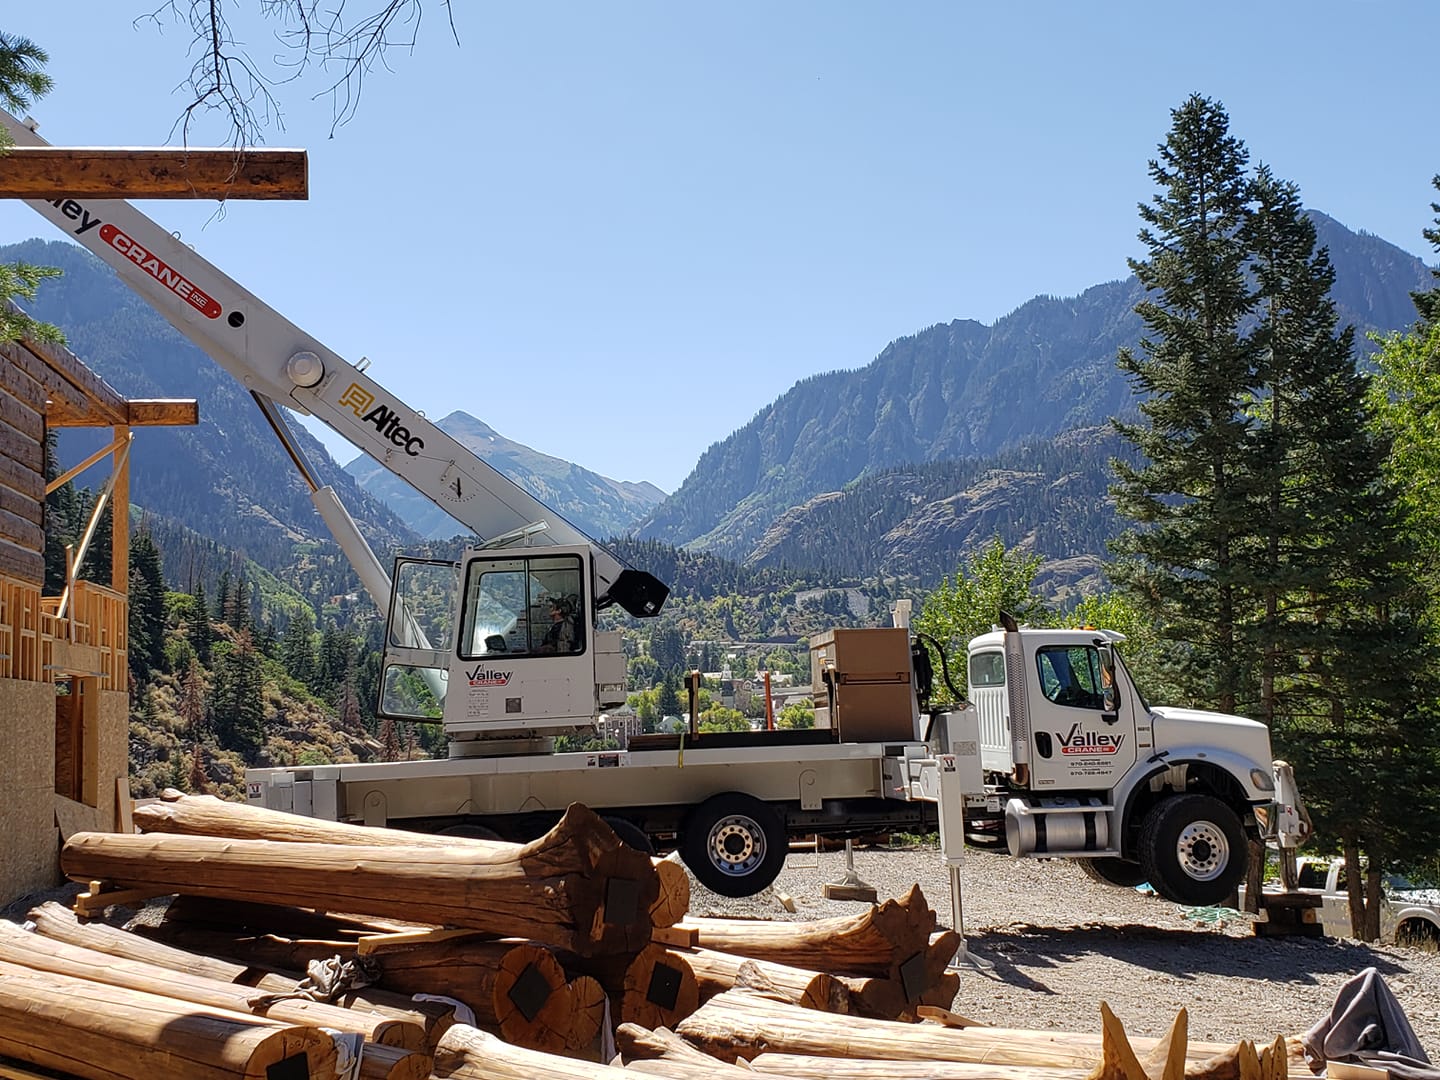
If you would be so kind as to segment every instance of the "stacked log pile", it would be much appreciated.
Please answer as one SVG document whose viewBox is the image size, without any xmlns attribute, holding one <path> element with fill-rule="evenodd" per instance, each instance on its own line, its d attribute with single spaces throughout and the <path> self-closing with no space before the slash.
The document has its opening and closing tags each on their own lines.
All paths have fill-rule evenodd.
<svg viewBox="0 0 1440 1080">
<path fill-rule="evenodd" d="M 178 793 L 134 812 L 141 835 L 77 834 L 61 853 L 65 872 L 91 886 L 75 904 L 82 915 L 149 896 L 171 896 L 163 921 L 122 930 L 49 903 L 30 912 L 34 933 L 0 923 L 0 1078 L 52 1075 L 112 1080 L 337 1078 L 354 1039 L 364 1041 L 360 1069 L 345 1079 L 623 1080 L 625 1074 L 688 1080 L 745 1076 L 969 1080 L 1285 1080 L 1287 1047 L 1188 1045 L 1182 1020 L 1168 1039 L 1130 1042 L 1108 1010 L 1096 1036 L 981 1029 L 950 1013 L 960 976 L 947 968 L 961 939 L 941 927 L 920 890 L 840 918 L 793 922 L 690 917 L 688 877 L 680 866 L 626 848 L 593 811 L 573 805 L 551 832 L 529 844 L 424 835 L 319 821 Z"/>
</svg>

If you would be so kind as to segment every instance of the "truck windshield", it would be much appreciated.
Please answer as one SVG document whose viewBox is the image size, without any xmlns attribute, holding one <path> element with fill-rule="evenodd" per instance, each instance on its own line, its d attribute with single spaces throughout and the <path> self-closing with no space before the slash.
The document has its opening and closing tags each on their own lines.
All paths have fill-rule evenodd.
<svg viewBox="0 0 1440 1080">
<path fill-rule="evenodd" d="M 576 654 L 584 651 L 582 587 L 582 560 L 576 555 L 472 559 L 466 568 L 465 597 L 458 654 L 466 660 L 504 655 L 508 657 L 550 654 Z"/>
</svg>

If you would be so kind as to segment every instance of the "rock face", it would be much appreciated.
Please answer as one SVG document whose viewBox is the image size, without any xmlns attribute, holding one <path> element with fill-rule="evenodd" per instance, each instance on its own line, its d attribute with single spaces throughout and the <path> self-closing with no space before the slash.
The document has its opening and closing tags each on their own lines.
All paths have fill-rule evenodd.
<svg viewBox="0 0 1440 1080">
<path fill-rule="evenodd" d="M 437 422 L 438 426 L 496 469 L 591 536 L 602 539 L 628 532 L 666 497 L 654 484 L 616 481 L 508 439 L 477 418 L 457 410 Z M 428 539 L 448 539 L 463 529 L 436 505 L 363 453 L 349 462 L 344 469 L 368 492 L 378 498 Z"/>
<path fill-rule="evenodd" d="M 759 556 L 769 530 L 791 507 L 900 466 L 998 455 L 1031 441 L 1050 440 L 1075 428 L 1093 427 L 1134 411 L 1131 389 L 1114 364 L 1118 348 L 1138 342 L 1143 328 L 1133 309 L 1143 292 L 1134 277 L 1094 287 L 1074 298 L 1037 297 L 989 327 L 970 320 L 941 324 L 891 343 L 865 368 L 823 374 L 801 381 L 744 427 L 707 451 L 683 485 L 648 517 L 639 535 L 679 545 L 694 545 L 740 561 Z M 1342 320 L 1364 331 L 1402 329 L 1416 317 L 1408 293 L 1431 285 L 1430 272 L 1419 259 L 1375 237 L 1353 233 L 1324 215 L 1314 214 L 1320 244 L 1329 246 L 1337 271 L 1335 294 Z"/>
</svg>

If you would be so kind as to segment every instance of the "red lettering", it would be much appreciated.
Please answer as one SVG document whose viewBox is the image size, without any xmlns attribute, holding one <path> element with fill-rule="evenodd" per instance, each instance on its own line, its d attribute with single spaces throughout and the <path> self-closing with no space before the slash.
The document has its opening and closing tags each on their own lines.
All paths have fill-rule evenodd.
<svg viewBox="0 0 1440 1080">
<path fill-rule="evenodd" d="M 101 226 L 101 238 L 115 250 L 135 263 L 159 283 L 167 288 L 208 318 L 215 319 L 221 315 L 221 308 L 218 302 L 196 287 L 181 274 L 153 255 L 112 224 L 107 223 Z"/>
</svg>

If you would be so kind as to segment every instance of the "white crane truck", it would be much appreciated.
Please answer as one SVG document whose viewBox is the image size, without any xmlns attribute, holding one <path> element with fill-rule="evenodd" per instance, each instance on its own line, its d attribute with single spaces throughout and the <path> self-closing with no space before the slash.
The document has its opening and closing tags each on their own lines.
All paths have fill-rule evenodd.
<svg viewBox="0 0 1440 1080">
<path fill-rule="evenodd" d="M 1013 856 L 1080 858 L 1101 879 L 1119 885 L 1148 880 L 1166 898 L 1189 904 L 1218 902 L 1231 892 L 1244 871 L 1247 833 L 1295 846 L 1302 834 L 1293 784 L 1272 766 L 1267 728 L 1244 718 L 1148 706 L 1118 656 L 1114 633 L 1008 627 L 969 644 L 970 704 L 931 710 L 928 659 L 904 627 L 834 631 L 811 642 L 818 725 L 811 731 L 643 736 L 618 752 L 554 753 L 555 735 L 594 730 L 599 713 L 625 701 L 626 673 L 619 632 L 599 629 L 597 614 L 612 604 L 639 618 L 658 614 L 669 590 L 651 575 L 630 568 L 465 448 L 366 374 L 369 362 L 347 363 L 125 201 L 57 198 L 28 205 L 111 266 L 128 286 L 250 390 L 308 485 L 318 510 L 388 621 L 379 714 L 444 724 L 449 759 L 254 769 L 246 773 L 249 800 L 266 806 L 329 819 L 521 838 L 540 832 L 572 801 L 601 810 L 633 844 L 674 844 L 702 884 L 727 895 L 752 895 L 775 880 L 793 838 L 933 827 L 942 782 L 962 784 L 968 828 L 1003 830 Z M 397 559 L 392 581 L 333 492 L 317 483 L 277 404 L 322 421 L 443 508 L 479 539 L 456 564 Z M 44 146 L 33 126 L 0 112 L 16 145 Z M 545 634 L 551 620 L 574 620 L 565 635 Z"/>
</svg>

